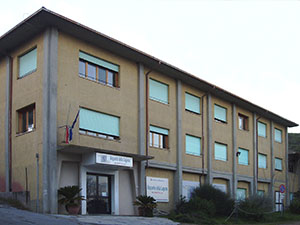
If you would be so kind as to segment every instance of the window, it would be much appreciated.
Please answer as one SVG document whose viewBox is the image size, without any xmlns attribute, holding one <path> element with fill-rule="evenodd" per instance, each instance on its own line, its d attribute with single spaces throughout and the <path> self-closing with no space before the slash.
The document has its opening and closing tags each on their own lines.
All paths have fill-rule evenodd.
<svg viewBox="0 0 300 225">
<path fill-rule="evenodd" d="M 282 131 L 278 129 L 275 128 L 275 141 L 281 143 L 282 141 Z"/>
<path fill-rule="evenodd" d="M 218 105 L 215 104 L 214 107 L 214 118 L 217 122 L 218 121 L 225 123 L 227 122 L 227 109 Z"/>
<path fill-rule="evenodd" d="M 263 197 L 265 195 L 265 191 L 263 190 L 257 190 L 257 195 Z"/>
<path fill-rule="evenodd" d="M 278 158 L 275 158 L 275 170 L 283 171 L 282 170 L 282 159 Z"/>
<path fill-rule="evenodd" d="M 159 148 L 168 148 L 168 139 L 169 131 L 166 129 L 150 125 L 149 140 L 149 146 Z"/>
<path fill-rule="evenodd" d="M 103 60 L 90 55 L 83 52 L 79 52 L 79 75 L 80 77 L 84 77 L 112 87 L 119 87 L 119 80 L 118 76 L 119 72 L 119 66 Z"/>
<path fill-rule="evenodd" d="M 161 102 L 161 103 L 168 104 L 168 85 L 162 83 L 154 80 L 152 79 L 150 79 L 149 82 L 149 95 L 150 99 Z"/>
<path fill-rule="evenodd" d="M 248 125 L 248 117 L 244 115 L 240 114 L 238 114 L 239 129 L 244 130 L 249 130 Z"/>
<path fill-rule="evenodd" d="M 21 78 L 33 72 L 37 69 L 37 48 L 35 48 L 26 53 L 21 56 L 19 56 L 19 78 Z"/>
<path fill-rule="evenodd" d="M 102 138 L 113 139 L 119 139 L 119 125 L 120 121 L 119 117 L 114 116 L 90 110 L 84 108 L 80 108 L 79 119 L 79 125 L 80 133 Z"/>
<path fill-rule="evenodd" d="M 215 143 L 215 159 L 218 160 L 227 161 L 227 145 L 222 144 L 218 143 Z"/>
<path fill-rule="evenodd" d="M 258 122 L 257 126 L 258 126 L 257 130 L 258 128 L 258 136 L 265 137 L 266 137 L 266 124 L 261 122 Z"/>
<path fill-rule="evenodd" d="M 242 165 L 249 165 L 248 155 L 249 157 L 249 151 L 245 149 L 239 148 L 238 151 L 240 153 L 238 157 L 238 163 Z"/>
<path fill-rule="evenodd" d="M 267 156 L 263 154 L 260 154 L 259 152 L 258 157 L 258 166 L 259 168 L 263 168 L 263 169 L 267 168 Z"/>
<path fill-rule="evenodd" d="M 188 154 L 200 156 L 201 150 L 201 139 L 198 137 L 193 136 L 189 135 L 186 135 L 186 153 Z"/>
<path fill-rule="evenodd" d="M 21 133 L 28 132 L 32 131 L 35 127 L 35 104 L 32 104 L 32 105 L 25 107 L 17 111 L 18 115 L 18 132 L 16 133 Z"/>
<path fill-rule="evenodd" d="M 244 188 L 237 188 L 236 197 L 237 200 L 240 201 L 238 200 L 242 200 L 246 199 L 246 194 L 247 190 Z"/>
<path fill-rule="evenodd" d="M 188 93 L 185 93 L 185 109 L 188 111 L 193 112 L 199 114 L 200 114 L 200 98 L 195 96 Z"/>
</svg>

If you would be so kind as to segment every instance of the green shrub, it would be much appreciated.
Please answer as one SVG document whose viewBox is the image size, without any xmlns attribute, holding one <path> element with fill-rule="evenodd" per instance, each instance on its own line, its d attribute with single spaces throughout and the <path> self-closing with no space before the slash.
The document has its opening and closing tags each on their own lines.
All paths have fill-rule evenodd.
<svg viewBox="0 0 300 225">
<path fill-rule="evenodd" d="M 202 199 L 197 196 L 193 198 L 187 203 L 187 210 L 189 213 L 191 215 L 195 217 L 199 217 L 201 218 L 206 216 L 204 215 L 210 216 L 214 216 L 216 212 L 216 208 L 214 204 L 211 200 Z"/>
<path fill-rule="evenodd" d="M 178 214 L 184 214 L 188 212 L 188 202 L 184 196 L 180 196 L 180 197 L 179 201 L 176 204 L 175 209 L 175 213 Z M 181 222 L 183 222 L 182 220 Z"/>
<path fill-rule="evenodd" d="M 292 213 L 296 214 L 300 214 L 300 200 L 298 199 L 294 199 L 291 203 L 289 208 Z"/>
<path fill-rule="evenodd" d="M 192 193 L 191 199 L 195 199 L 196 197 L 199 199 L 204 199 L 210 201 L 214 204 L 215 208 L 215 213 L 220 216 L 228 216 L 232 211 L 234 207 L 234 201 L 235 200 L 231 199 L 230 195 L 223 192 L 215 188 L 212 185 L 206 184 L 202 186 L 195 189 Z"/>
<path fill-rule="evenodd" d="M 257 195 L 253 195 L 248 198 L 240 201 L 238 206 L 239 208 L 239 215 L 244 218 L 252 220 L 259 221 L 265 220 L 265 216 L 267 212 L 271 212 L 272 210 L 272 201 L 270 198 L 263 196 Z"/>
</svg>

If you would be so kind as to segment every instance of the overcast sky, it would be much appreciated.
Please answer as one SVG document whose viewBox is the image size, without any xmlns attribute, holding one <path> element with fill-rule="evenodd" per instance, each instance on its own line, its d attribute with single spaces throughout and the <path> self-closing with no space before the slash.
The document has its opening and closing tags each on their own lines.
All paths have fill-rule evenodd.
<svg viewBox="0 0 300 225">
<path fill-rule="evenodd" d="M 84 1 L 72 0 L 12 0 L 8 1 L 0 0 L 2 3 L 0 9 L 0 36 L 43 6 L 49 9 L 121 41 L 184 70 L 279 115 L 300 124 L 300 103 L 299 99 L 300 79 L 300 1 L 251 1 L 241 0 L 237 1 L 163 0 L 126 0 L 114 1 L 88 0 Z M 289 132 L 295 132 L 300 133 L 300 127 L 289 129 Z"/>
</svg>

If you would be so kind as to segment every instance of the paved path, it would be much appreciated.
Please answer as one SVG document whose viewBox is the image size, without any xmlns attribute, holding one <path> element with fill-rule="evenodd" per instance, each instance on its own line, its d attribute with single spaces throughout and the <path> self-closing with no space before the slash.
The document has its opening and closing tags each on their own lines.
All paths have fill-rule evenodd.
<svg viewBox="0 0 300 225">
<path fill-rule="evenodd" d="M 180 223 L 171 222 L 173 221 L 163 218 L 155 218 L 157 217 L 150 218 L 127 216 L 77 216 L 59 215 L 41 214 L 28 211 L 24 210 L 20 210 L 9 206 L 0 204 L 0 225 L 93 225 L 99 224 L 102 225 L 157 225 L 177 225 Z"/>
</svg>

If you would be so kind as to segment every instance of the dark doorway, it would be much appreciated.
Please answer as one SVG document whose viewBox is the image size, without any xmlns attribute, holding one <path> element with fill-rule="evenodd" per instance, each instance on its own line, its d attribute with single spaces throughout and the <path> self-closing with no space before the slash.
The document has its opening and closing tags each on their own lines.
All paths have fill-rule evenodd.
<svg viewBox="0 0 300 225">
<path fill-rule="evenodd" d="M 111 176 L 105 175 L 91 174 L 87 174 L 87 210 L 88 214 L 110 214 L 111 212 Z"/>
</svg>

